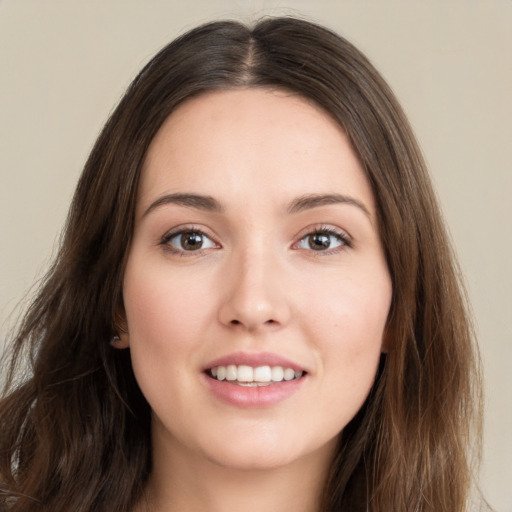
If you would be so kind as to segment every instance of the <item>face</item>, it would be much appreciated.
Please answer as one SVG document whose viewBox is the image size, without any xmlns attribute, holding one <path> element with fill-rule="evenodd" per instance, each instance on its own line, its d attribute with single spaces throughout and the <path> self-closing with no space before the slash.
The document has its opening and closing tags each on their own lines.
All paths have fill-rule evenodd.
<svg viewBox="0 0 512 512">
<path fill-rule="evenodd" d="M 134 371 L 140 387 L 152 409 L 154 450 L 186 459 L 203 460 L 231 468 L 270 468 L 331 454 L 338 434 L 362 406 L 375 378 L 392 293 L 390 279 L 378 233 L 374 200 L 371 188 L 344 132 L 328 115 L 308 101 L 282 91 L 243 89 L 210 93 L 183 103 L 165 122 L 150 145 L 141 178 L 136 215 L 136 224 L 124 278 L 124 302 L 128 332 L 120 343 L 130 347 Z"/>
</svg>

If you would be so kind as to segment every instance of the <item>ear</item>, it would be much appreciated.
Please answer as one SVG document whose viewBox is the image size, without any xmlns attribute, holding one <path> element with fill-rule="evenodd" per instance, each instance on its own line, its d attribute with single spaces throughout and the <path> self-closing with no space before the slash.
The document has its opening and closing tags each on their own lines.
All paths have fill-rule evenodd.
<svg viewBox="0 0 512 512">
<path fill-rule="evenodd" d="M 117 349 L 124 349 L 129 347 L 129 337 L 128 333 L 124 333 L 120 335 L 115 335 L 110 342 L 113 347 Z"/>
<path fill-rule="evenodd" d="M 125 313 L 123 307 L 119 307 L 116 311 L 114 315 L 113 323 L 114 327 L 114 335 L 111 340 L 111 345 L 115 348 L 120 349 L 124 349 L 130 347 L 130 340 L 127 322 Z"/>
</svg>

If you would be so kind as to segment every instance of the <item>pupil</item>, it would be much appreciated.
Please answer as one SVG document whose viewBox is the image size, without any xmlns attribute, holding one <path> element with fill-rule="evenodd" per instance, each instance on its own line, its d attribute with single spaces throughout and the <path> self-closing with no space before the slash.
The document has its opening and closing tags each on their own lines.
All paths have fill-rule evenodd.
<svg viewBox="0 0 512 512">
<path fill-rule="evenodd" d="M 310 247 L 314 250 L 317 250 L 328 249 L 330 245 L 330 243 L 329 236 L 320 233 L 316 233 L 309 236 Z"/>
<path fill-rule="evenodd" d="M 181 238 L 182 247 L 187 250 L 192 250 L 200 248 L 202 244 L 202 235 L 195 233 L 184 233 Z"/>
</svg>

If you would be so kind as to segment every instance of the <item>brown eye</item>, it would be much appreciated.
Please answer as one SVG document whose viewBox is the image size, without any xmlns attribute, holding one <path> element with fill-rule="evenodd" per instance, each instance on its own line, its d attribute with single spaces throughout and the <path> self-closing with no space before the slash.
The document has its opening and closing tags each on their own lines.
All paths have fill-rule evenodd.
<svg viewBox="0 0 512 512">
<path fill-rule="evenodd" d="M 202 248 L 203 242 L 203 237 L 200 233 L 190 232 L 188 233 L 182 233 L 180 236 L 180 242 L 183 249 L 192 251 Z"/>
<path fill-rule="evenodd" d="M 315 233 L 308 236 L 308 243 L 309 247 L 313 250 L 325 250 L 330 248 L 331 244 L 331 236 L 321 233 Z"/>
<path fill-rule="evenodd" d="M 325 252 L 345 246 L 350 246 L 349 240 L 346 234 L 337 232 L 330 229 L 315 231 L 304 236 L 297 244 L 297 248 L 302 249 L 315 251 L 319 252 L 323 251 Z"/>
<path fill-rule="evenodd" d="M 181 252 L 185 251 L 190 252 L 198 251 L 204 249 L 216 247 L 216 244 L 205 234 L 200 231 L 186 230 L 171 235 L 164 239 L 164 243 L 176 251 Z"/>
</svg>

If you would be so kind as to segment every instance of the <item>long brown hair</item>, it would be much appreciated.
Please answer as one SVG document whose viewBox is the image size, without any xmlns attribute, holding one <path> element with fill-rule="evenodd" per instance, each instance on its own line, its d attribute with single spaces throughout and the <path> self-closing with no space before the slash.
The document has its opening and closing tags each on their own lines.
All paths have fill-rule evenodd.
<svg viewBox="0 0 512 512">
<path fill-rule="evenodd" d="M 78 184 L 57 258 L 13 339 L 5 387 L 0 404 L 0 503 L 10 511 L 129 511 L 141 495 L 151 469 L 150 410 L 135 381 L 128 351 L 115 351 L 110 344 L 122 304 L 122 276 L 133 229 L 137 187 L 147 148 L 162 123 L 182 101 L 208 91 L 241 87 L 268 87 L 289 90 L 321 105 L 346 131 L 371 183 L 376 200 L 381 237 L 393 283 L 393 297 L 386 333 L 389 351 L 383 356 L 375 384 L 363 408 L 343 431 L 325 489 L 322 511 L 370 511 L 464 512 L 471 478 L 470 435 L 478 432 L 480 408 L 476 351 L 458 272 L 422 157 L 407 121 L 391 90 L 366 58 L 346 40 L 318 25 L 291 18 L 268 18 L 249 28 L 235 21 L 213 22 L 190 31 L 159 51 L 134 80 L 98 138 Z"/>
</svg>

